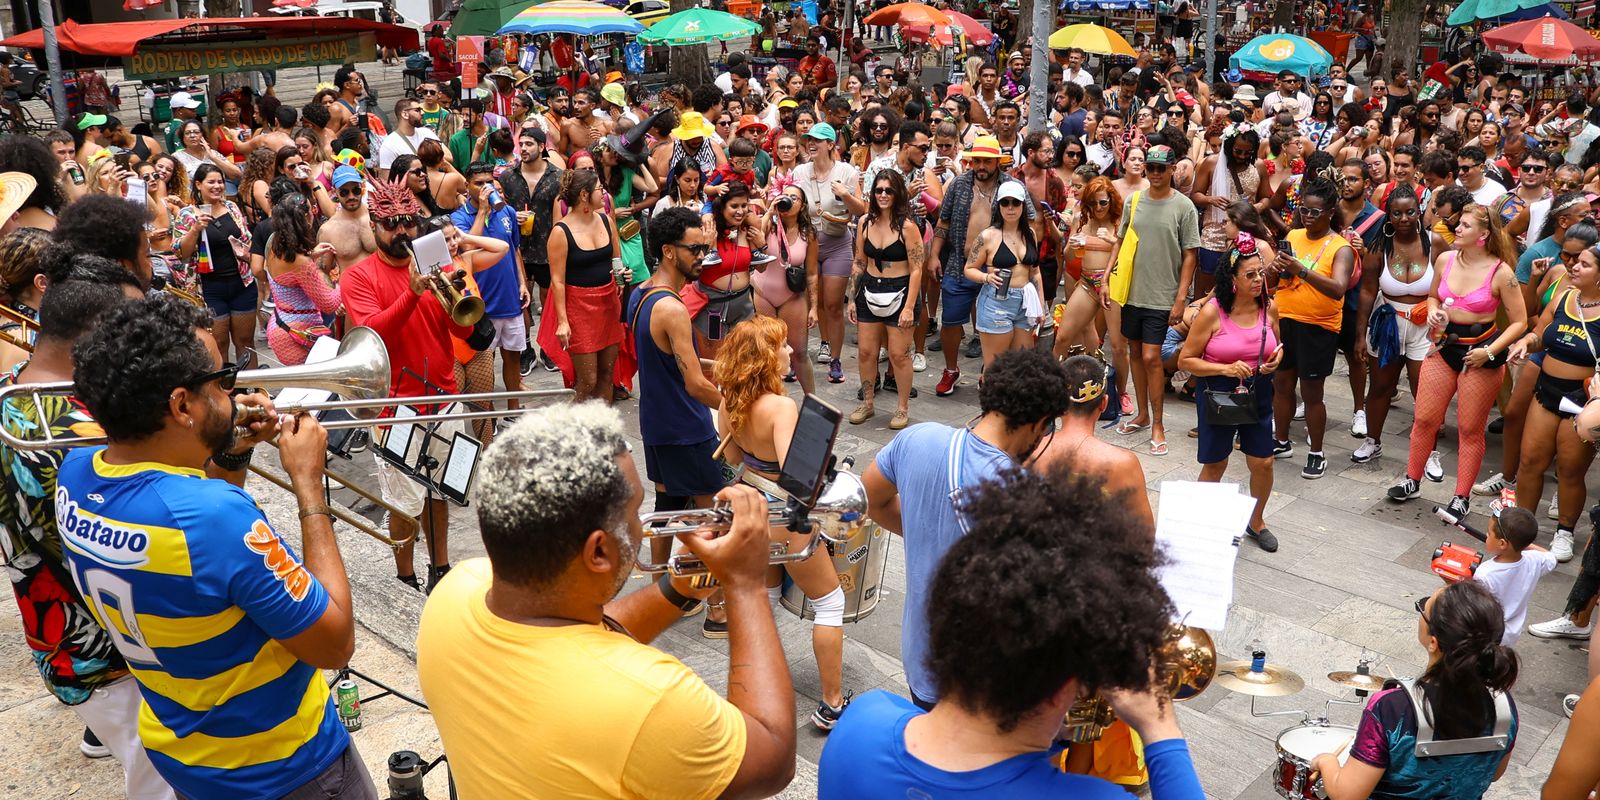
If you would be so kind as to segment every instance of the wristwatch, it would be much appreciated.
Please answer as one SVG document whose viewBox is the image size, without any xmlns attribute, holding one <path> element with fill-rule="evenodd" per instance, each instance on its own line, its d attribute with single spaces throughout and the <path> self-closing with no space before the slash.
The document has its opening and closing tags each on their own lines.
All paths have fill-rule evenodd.
<svg viewBox="0 0 1600 800">
<path fill-rule="evenodd" d="M 672 584 L 672 577 L 670 572 L 663 572 L 655 583 L 666 601 L 675 606 L 681 611 L 688 611 L 700 603 L 699 599 L 686 596 L 677 591 Z"/>
</svg>

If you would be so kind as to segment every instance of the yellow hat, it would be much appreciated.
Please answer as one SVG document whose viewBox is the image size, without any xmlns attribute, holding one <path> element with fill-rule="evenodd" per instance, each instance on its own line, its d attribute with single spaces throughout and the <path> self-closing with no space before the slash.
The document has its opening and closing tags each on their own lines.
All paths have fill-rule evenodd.
<svg viewBox="0 0 1600 800">
<path fill-rule="evenodd" d="M 714 127 L 707 122 L 701 113 L 693 111 L 686 111 L 681 114 L 679 126 L 673 129 L 670 134 L 672 138 L 680 141 L 712 137 L 715 132 Z"/>
<path fill-rule="evenodd" d="M 33 176 L 20 172 L 0 172 L 0 224 L 9 221 L 17 212 L 37 188 L 37 181 Z"/>
</svg>

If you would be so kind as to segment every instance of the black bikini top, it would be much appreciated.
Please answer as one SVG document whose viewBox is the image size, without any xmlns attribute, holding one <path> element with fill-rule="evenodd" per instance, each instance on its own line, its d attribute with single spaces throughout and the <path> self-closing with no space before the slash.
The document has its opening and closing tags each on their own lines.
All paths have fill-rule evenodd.
<svg viewBox="0 0 1600 800">
<path fill-rule="evenodd" d="M 908 251 L 903 238 L 903 233 L 897 237 L 895 241 L 886 247 L 880 248 L 874 245 L 869 235 L 863 230 L 863 254 L 866 258 L 874 260 L 878 265 L 880 272 L 884 270 L 883 264 L 904 261 L 908 260 Z"/>
<path fill-rule="evenodd" d="M 997 249 L 992 262 L 993 268 L 1014 268 L 1019 263 L 1015 255 L 1002 239 Z M 1021 263 L 1030 267 L 1036 265 L 1039 259 L 1038 247 L 1032 243 L 1029 243 Z"/>
</svg>

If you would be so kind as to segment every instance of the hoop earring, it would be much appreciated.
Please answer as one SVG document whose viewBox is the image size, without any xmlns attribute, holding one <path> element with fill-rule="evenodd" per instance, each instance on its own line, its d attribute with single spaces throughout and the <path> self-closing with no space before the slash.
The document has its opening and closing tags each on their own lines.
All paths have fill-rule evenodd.
<svg viewBox="0 0 1600 800">
<path fill-rule="evenodd" d="M 1385 222 L 1381 230 L 1384 236 L 1388 238 L 1393 238 L 1396 234 L 1397 231 L 1391 222 Z"/>
</svg>

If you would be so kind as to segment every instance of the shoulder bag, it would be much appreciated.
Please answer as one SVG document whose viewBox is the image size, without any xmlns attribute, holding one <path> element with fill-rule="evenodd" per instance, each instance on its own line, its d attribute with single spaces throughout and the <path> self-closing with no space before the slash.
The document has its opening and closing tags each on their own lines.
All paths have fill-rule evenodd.
<svg viewBox="0 0 1600 800">
<path fill-rule="evenodd" d="M 1246 426 L 1258 423 L 1260 419 L 1258 396 L 1258 379 L 1247 385 L 1244 380 L 1240 380 L 1238 386 L 1231 390 L 1204 389 L 1205 402 L 1204 411 L 1206 424 L 1213 426 Z M 1260 378 L 1259 366 L 1264 358 L 1264 348 L 1268 322 L 1266 309 L 1263 305 L 1260 328 L 1260 343 L 1257 365 L 1251 377 Z M 1219 314 L 1227 315 L 1218 303 Z"/>
<path fill-rule="evenodd" d="M 1133 263 L 1138 243 L 1138 236 L 1133 226 L 1141 192 L 1135 192 L 1130 201 L 1128 226 L 1119 248 L 1117 262 L 1113 266 L 1108 285 L 1110 299 L 1120 305 L 1126 304 L 1131 291 L 1131 280 L 1133 269 Z"/>
</svg>

